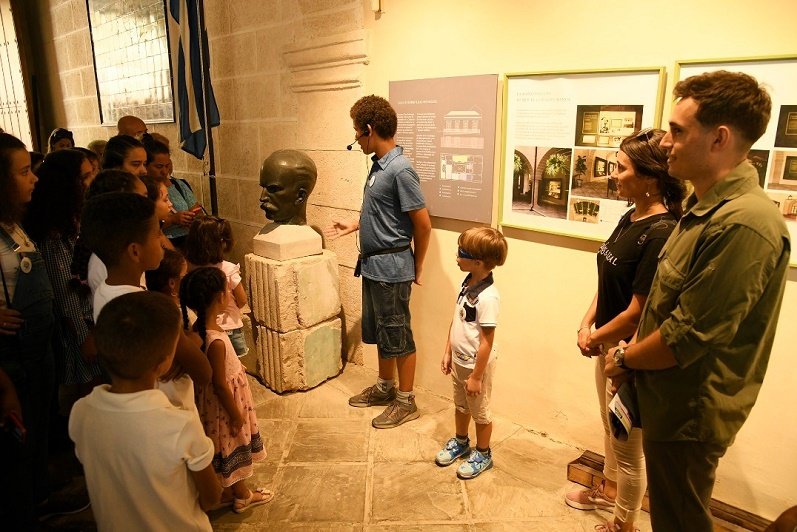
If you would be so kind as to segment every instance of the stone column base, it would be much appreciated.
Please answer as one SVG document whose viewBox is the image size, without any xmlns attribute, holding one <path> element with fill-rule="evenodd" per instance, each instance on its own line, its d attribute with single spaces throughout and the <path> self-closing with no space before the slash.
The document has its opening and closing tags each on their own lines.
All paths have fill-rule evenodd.
<svg viewBox="0 0 797 532">
<path fill-rule="evenodd" d="M 258 325 L 258 339 L 256 344 L 257 356 L 256 372 L 267 386 L 276 392 L 304 390 L 314 387 L 328 379 L 337 375 L 342 370 L 341 335 L 341 319 L 336 317 L 311 327 L 283 333 Z"/>
</svg>

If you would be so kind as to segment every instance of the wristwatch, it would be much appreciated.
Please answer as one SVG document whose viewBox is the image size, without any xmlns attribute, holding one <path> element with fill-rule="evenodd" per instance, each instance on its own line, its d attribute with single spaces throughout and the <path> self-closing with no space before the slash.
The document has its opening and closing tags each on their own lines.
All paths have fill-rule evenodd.
<svg viewBox="0 0 797 532">
<path fill-rule="evenodd" d="M 613 354 L 613 361 L 616 367 L 628 370 L 629 368 L 625 364 L 625 347 L 617 347 Z"/>
</svg>

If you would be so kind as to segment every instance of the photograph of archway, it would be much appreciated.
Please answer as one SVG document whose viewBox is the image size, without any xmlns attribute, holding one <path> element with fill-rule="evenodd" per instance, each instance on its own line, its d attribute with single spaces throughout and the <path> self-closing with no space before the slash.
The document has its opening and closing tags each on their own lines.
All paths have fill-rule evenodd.
<svg viewBox="0 0 797 532">
<path fill-rule="evenodd" d="M 567 214 L 567 202 L 570 190 L 570 177 L 572 154 L 572 149 L 568 148 L 516 146 L 514 156 L 512 208 L 513 212 L 555 218 L 565 219 Z"/>
<path fill-rule="evenodd" d="M 616 167 L 616 150 L 599 150 L 575 149 L 572 182 L 572 194 L 580 196 L 618 200 L 620 197 L 616 181 L 611 178 L 611 173 Z"/>
</svg>

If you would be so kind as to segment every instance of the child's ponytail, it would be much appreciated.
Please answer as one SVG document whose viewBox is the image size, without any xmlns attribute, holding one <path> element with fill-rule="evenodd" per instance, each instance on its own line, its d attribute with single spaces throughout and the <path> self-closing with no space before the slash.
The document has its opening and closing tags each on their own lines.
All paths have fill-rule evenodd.
<svg viewBox="0 0 797 532">
<path fill-rule="evenodd" d="M 189 272 L 181 282 L 180 291 L 180 296 L 184 325 L 188 327 L 187 307 L 195 311 L 197 315 L 197 320 L 195 324 L 196 329 L 202 339 L 201 349 L 205 350 L 206 338 L 206 328 L 205 321 L 207 317 L 207 309 L 218 294 L 226 291 L 227 285 L 227 278 L 220 269 L 213 267 L 202 267 Z"/>
</svg>

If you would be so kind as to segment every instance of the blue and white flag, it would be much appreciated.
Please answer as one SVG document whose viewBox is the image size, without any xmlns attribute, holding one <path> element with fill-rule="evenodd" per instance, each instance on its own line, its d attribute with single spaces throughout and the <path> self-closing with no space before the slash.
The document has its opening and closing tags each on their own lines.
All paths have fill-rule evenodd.
<svg viewBox="0 0 797 532">
<path fill-rule="evenodd" d="M 169 44 L 172 63 L 172 74 L 175 105 L 181 148 L 199 159 L 203 158 L 207 144 L 205 128 L 203 92 L 203 72 L 201 58 L 202 36 L 201 37 L 198 0 L 168 0 L 169 30 Z M 212 128 L 220 124 L 220 117 L 210 81 L 207 80 L 208 91 L 205 95 L 209 102 L 208 122 Z M 207 56 L 204 61 L 210 61 Z"/>
</svg>

